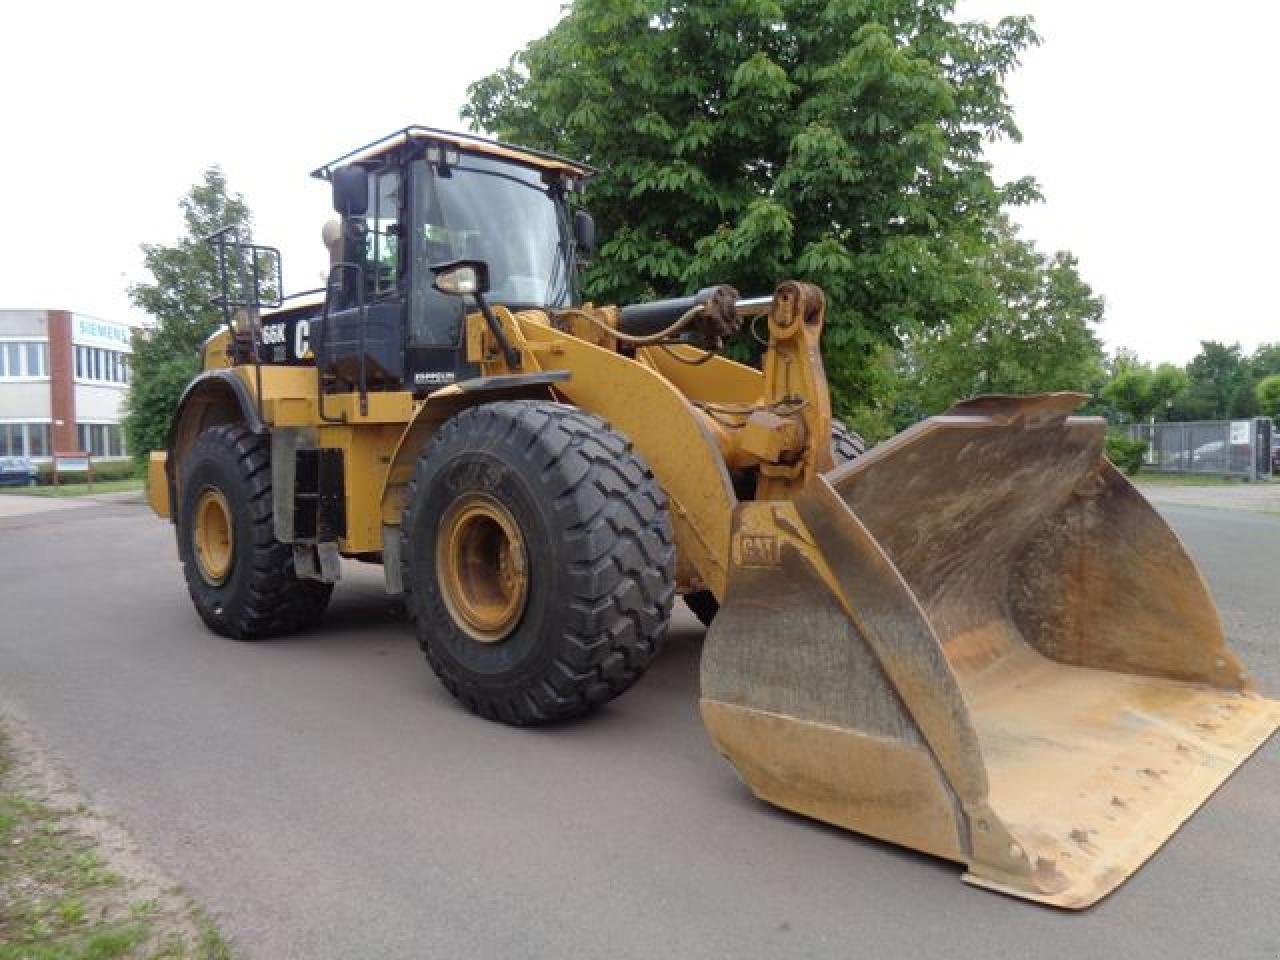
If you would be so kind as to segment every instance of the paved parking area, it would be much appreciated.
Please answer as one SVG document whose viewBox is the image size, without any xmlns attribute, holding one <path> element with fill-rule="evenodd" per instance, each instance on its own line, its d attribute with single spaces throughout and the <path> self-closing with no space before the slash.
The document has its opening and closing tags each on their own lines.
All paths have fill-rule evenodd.
<svg viewBox="0 0 1280 960">
<path fill-rule="evenodd" d="M 90 505 L 90 502 L 82 498 L 58 498 L 9 493 L 0 494 L 0 519 L 37 515 Z"/>
<path fill-rule="evenodd" d="M 353 565 L 324 624 L 311 634 L 260 644 L 239 644 L 209 635 L 193 614 L 180 579 L 170 528 L 135 503 L 91 503 L 82 508 L 0 521 L 0 699 L 28 720 L 75 773 L 94 801 L 115 812 L 164 870 L 182 879 L 250 958 L 722 958 L 1105 958 L 1277 958 L 1280 950 L 1280 742 L 1266 745 L 1132 880 L 1093 910 L 1071 915 L 962 885 L 960 867 L 788 815 L 752 799 L 710 746 L 697 716 L 697 669 L 701 632 L 682 610 L 668 650 L 638 688 L 583 723 L 525 732 L 478 720 L 456 706 L 424 665 L 409 630 L 382 592 L 377 568 Z M 1280 519 L 1247 512 L 1169 506 L 1166 511 L 1203 566 L 1219 598 L 1228 632 L 1265 689 L 1280 695 Z"/>
<path fill-rule="evenodd" d="M 1139 487 L 1150 500 L 1159 506 L 1191 506 L 1207 508 L 1250 511 L 1280 515 L 1280 482 L 1238 483 L 1210 486 L 1181 486 L 1164 484 L 1140 483 Z"/>
</svg>

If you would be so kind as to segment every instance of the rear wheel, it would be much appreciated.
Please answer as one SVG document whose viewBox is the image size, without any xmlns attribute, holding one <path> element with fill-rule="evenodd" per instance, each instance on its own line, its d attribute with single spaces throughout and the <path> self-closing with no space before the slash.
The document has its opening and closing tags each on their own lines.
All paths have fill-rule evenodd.
<svg viewBox="0 0 1280 960">
<path fill-rule="evenodd" d="M 428 662 L 449 691 L 473 712 L 491 719 L 522 726 L 580 715 L 624 692 L 638 680 L 657 653 L 664 638 L 674 596 L 674 547 L 666 500 L 651 471 L 626 440 L 599 419 L 565 405 L 533 400 L 491 403 L 462 412 L 442 426 L 418 462 L 402 527 L 403 579 L 408 606 Z"/>
<path fill-rule="evenodd" d="M 831 452 L 835 466 L 854 460 L 866 451 L 866 442 L 861 436 L 838 421 L 833 420 L 831 426 Z M 718 611 L 719 604 L 712 592 L 708 590 L 699 590 L 684 595 L 685 604 L 693 614 L 705 627 L 709 627 Z"/>
<path fill-rule="evenodd" d="M 255 640 L 301 628 L 316 620 L 325 610 L 333 585 L 296 577 L 291 547 L 274 539 L 269 442 L 241 425 L 211 426 L 200 434 L 182 463 L 180 506 L 176 522 L 179 551 L 189 592 L 200 616 L 213 631 L 241 640 Z"/>
</svg>

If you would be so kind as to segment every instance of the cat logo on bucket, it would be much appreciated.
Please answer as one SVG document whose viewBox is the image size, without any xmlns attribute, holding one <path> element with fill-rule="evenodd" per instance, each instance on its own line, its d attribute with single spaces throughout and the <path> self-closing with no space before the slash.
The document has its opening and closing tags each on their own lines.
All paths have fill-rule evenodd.
<svg viewBox="0 0 1280 960">
<path fill-rule="evenodd" d="M 772 535 L 744 534 L 739 537 L 739 552 L 740 564 L 745 567 L 770 568 L 780 566 L 780 546 L 778 537 Z"/>
</svg>

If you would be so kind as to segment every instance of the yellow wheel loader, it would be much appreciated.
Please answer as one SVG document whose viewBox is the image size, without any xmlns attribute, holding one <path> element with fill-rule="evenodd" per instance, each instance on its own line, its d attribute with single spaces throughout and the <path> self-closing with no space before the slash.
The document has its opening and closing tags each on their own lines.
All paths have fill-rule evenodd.
<svg viewBox="0 0 1280 960">
<path fill-rule="evenodd" d="M 383 564 L 388 592 L 403 594 L 427 660 L 450 692 L 475 714 L 516 725 L 572 718 L 624 692 L 658 654 L 678 592 L 709 626 L 701 657 L 701 711 L 711 739 L 756 795 L 783 808 L 967 865 L 969 883 L 1073 909 L 1096 902 L 1137 869 L 1280 724 L 1280 704 L 1259 697 L 1225 639 L 1212 597 L 1176 535 L 1103 455 L 1103 421 L 1073 414 L 1081 395 L 995 396 L 967 400 L 870 450 L 832 421 L 820 350 L 825 298 L 818 288 L 789 280 L 768 296 L 745 298 L 723 285 L 684 298 L 616 307 L 581 302 L 577 259 L 594 244 L 594 224 L 575 199 L 591 168 L 550 154 L 416 126 L 366 146 L 314 172 L 330 183 L 338 219 L 324 228 L 332 269 L 322 290 L 282 299 L 279 253 L 224 230 L 214 236 L 226 325 L 203 346 L 202 370 L 182 396 L 165 452 L 152 455 L 149 491 L 155 512 L 173 520 L 189 594 L 211 630 L 247 641 L 302 627 L 321 615 L 346 558 Z M 745 322 L 767 343 L 759 370 L 724 358 L 718 349 Z"/>
</svg>

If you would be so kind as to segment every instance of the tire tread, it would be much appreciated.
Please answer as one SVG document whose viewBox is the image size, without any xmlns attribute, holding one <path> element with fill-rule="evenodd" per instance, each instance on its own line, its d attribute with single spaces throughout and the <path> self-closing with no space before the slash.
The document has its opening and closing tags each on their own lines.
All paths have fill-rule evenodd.
<svg viewBox="0 0 1280 960">
<path fill-rule="evenodd" d="M 502 401 L 465 410 L 444 424 L 423 453 L 407 490 L 407 508 L 401 524 L 401 552 L 406 606 L 419 624 L 419 641 L 431 667 L 452 695 L 476 714 L 509 724 L 526 725 L 558 721 L 584 714 L 630 688 L 641 677 L 661 648 L 674 599 L 674 540 L 667 511 L 667 501 L 652 472 L 627 441 L 601 419 L 571 406 L 544 401 Z M 567 565 L 572 591 L 566 602 L 568 627 L 549 668 L 516 694 L 499 695 L 458 679 L 434 650 L 413 594 L 412 545 L 410 541 L 433 451 L 454 439 L 463 432 L 473 447 L 512 446 L 551 486 L 547 499 L 552 512 L 570 517 L 562 538 L 571 555 Z"/>
<path fill-rule="evenodd" d="M 238 605 L 230 618 L 218 616 L 205 608 L 195 593 L 200 584 L 200 574 L 193 559 L 184 561 L 184 572 L 198 612 L 210 628 L 239 640 L 257 640 L 295 631 L 315 621 L 326 609 L 332 590 L 332 584 L 300 578 L 295 573 L 292 546 L 275 540 L 269 442 L 266 437 L 254 434 L 244 424 L 223 424 L 210 427 L 200 434 L 188 457 L 188 462 L 195 462 L 201 456 L 232 458 L 246 489 L 250 510 L 252 555 L 246 601 Z"/>
</svg>

